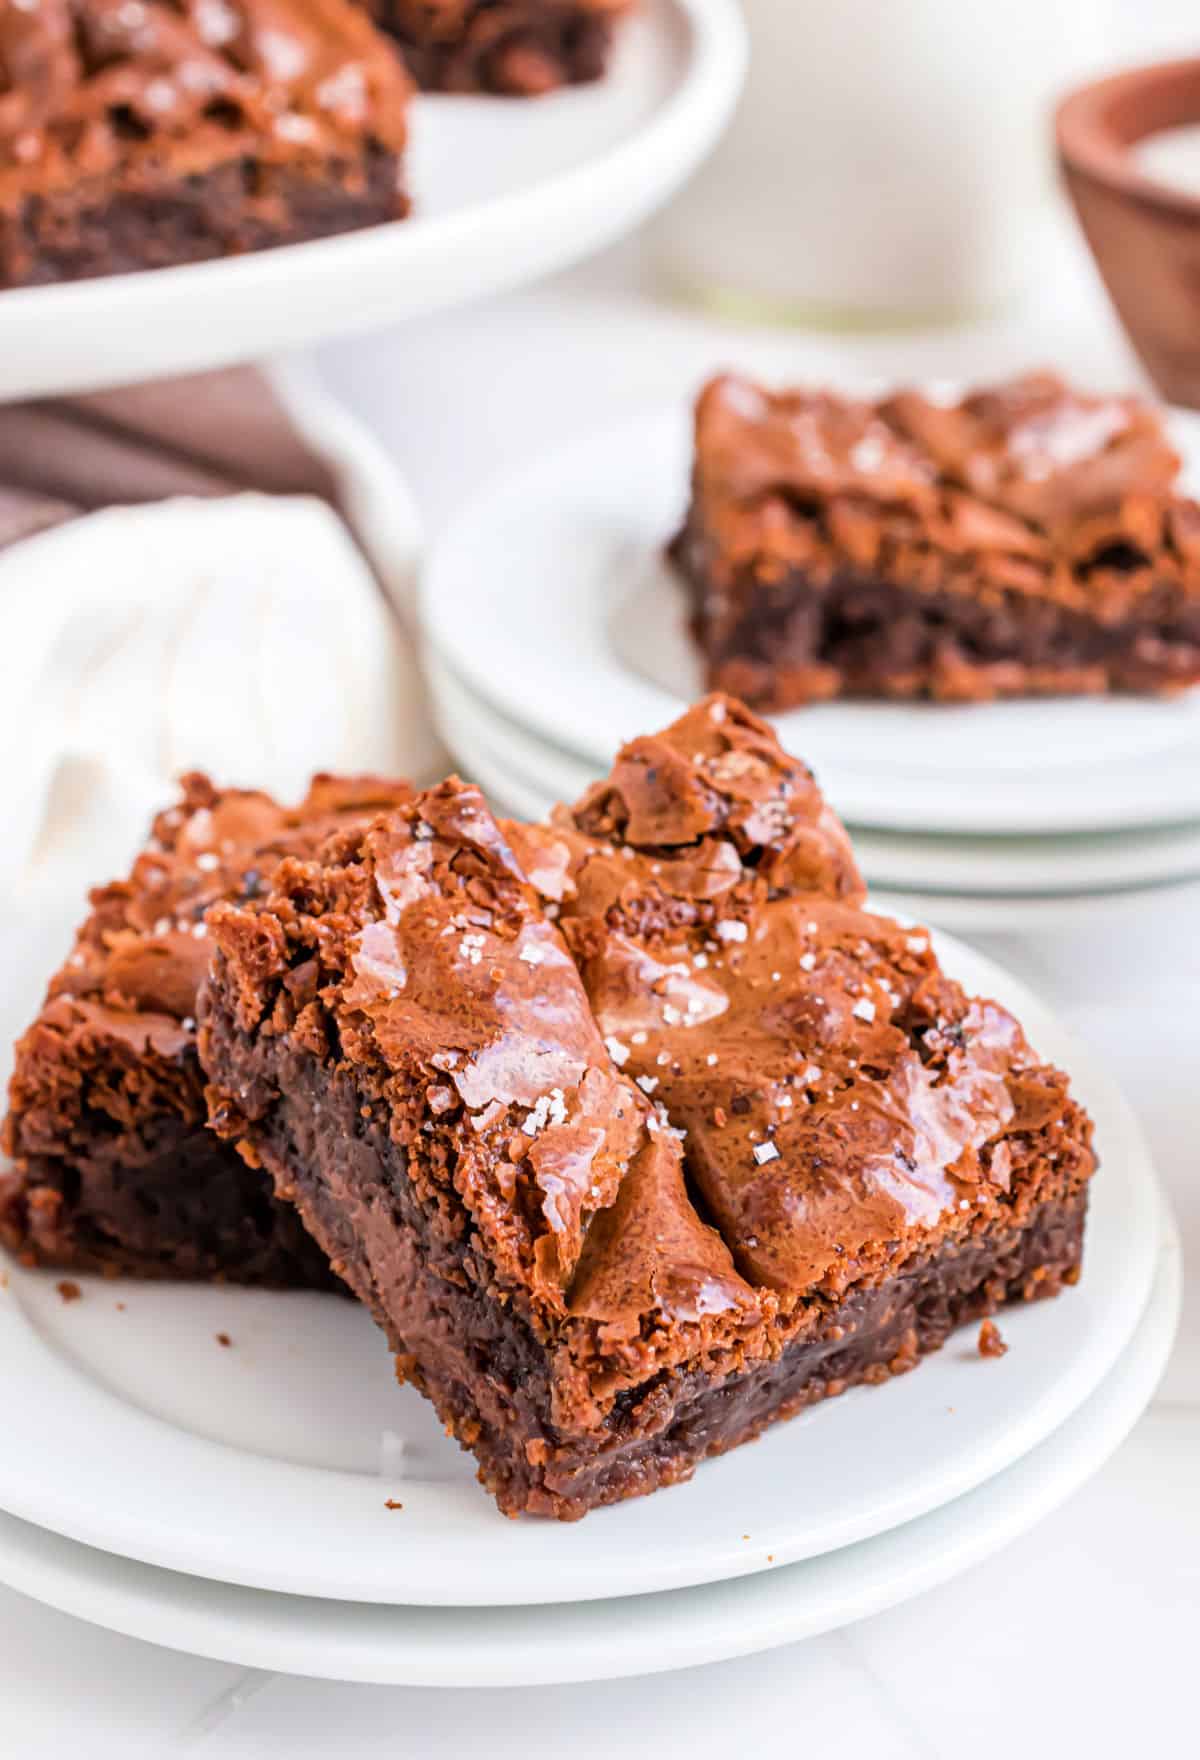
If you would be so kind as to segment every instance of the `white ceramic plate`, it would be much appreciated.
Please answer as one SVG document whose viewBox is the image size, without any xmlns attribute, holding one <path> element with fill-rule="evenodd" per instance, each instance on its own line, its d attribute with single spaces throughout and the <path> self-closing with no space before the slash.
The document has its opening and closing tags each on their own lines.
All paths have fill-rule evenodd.
<svg viewBox="0 0 1200 1760">
<path fill-rule="evenodd" d="M 1193 881 L 1119 891 L 1079 895 L 1011 896 L 923 892 L 918 894 L 884 887 L 871 888 L 872 907 L 883 914 L 904 919 L 919 919 L 934 927 L 962 935 L 1044 935 L 1089 924 L 1112 934 L 1124 933 L 1136 939 L 1157 907 L 1173 905 L 1180 896 L 1190 896 L 1200 913 L 1200 885 Z"/>
<path fill-rule="evenodd" d="M 1140 1131 L 1108 1073 L 1016 980 L 969 949 L 947 940 L 939 954 L 970 990 L 996 995 L 1015 1010 L 1041 1053 L 1066 1068 L 1096 1120 L 1104 1168 L 1093 1191 L 1085 1278 L 1061 1300 L 1011 1312 L 1003 1323 L 1012 1348 L 1002 1362 L 982 1363 L 969 1329 L 909 1377 L 843 1396 L 702 1468 L 690 1483 L 596 1513 L 576 1525 L 505 1520 L 473 1480 L 470 1460 L 442 1437 L 426 1403 L 393 1383 L 385 1345 L 360 1308 L 337 1298 L 82 1280 L 83 1299 L 64 1304 L 52 1275 L 12 1271 L 0 1298 L 0 1409 L 19 1414 L 0 1448 L 0 1508 L 73 1539 L 148 1563 L 253 1587 L 360 1601 L 469 1605 L 540 1603 L 651 1592 L 746 1574 L 834 1550 L 912 1519 L 979 1485 L 1043 1440 L 1090 1396 L 1127 1343 L 1147 1299 L 1158 1240 L 1153 1175 Z M 0 1042 L 7 1042 L 32 1008 L 36 975 L 52 964 L 45 934 L 32 914 L 11 916 L 0 958 L 7 977 Z"/>
<path fill-rule="evenodd" d="M 641 1597 L 541 1608 L 467 1609 L 386 1607 L 276 1595 L 163 1571 L 85 1547 L 7 1516 L 0 1516 L 0 1580 L 67 1613 L 157 1644 L 263 1670 L 359 1682 L 448 1687 L 540 1685 L 665 1671 L 755 1653 L 843 1626 L 934 1587 L 999 1550 L 1062 1503 L 1120 1446 L 1157 1386 L 1176 1330 L 1182 1286 L 1178 1238 L 1167 1220 L 1153 1292 L 1133 1337 L 1101 1387 L 1051 1438 L 977 1490 L 884 1535 L 822 1557 L 733 1582 Z"/>
<path fill-rule="evenodd" d="M 423 97 L 415 101 L 407 180 L 417 208 L 413 218 L 334 238 L 208 263 L 0 294 L 0 395 L 7 398 L 89 389 L 262 356 L 334 335 L 360 331 L 514 286 L 564 266 L 630 231 L 682 182 L 723 128 L 740 88 L 745 58 L 744 30 L 735 0 L 649 0 L 621 34 L 612 69 L 603 81 L 528 103 L 472 98 Z"/>
<path fill-rule="evenodd" d="M 624 738 L 673 719 L 702 689 L 698 665 L 682 630 L 682 593 L 661 559 L 661 547 L 678 523 L 685 502 L 689 445 L 687 412 L 679 407 L 655 412 L 552 454 L 512 475 L 463 513 L 432 555 L 422 583 L 422 616 L 431 643 L 472 692 L 516 724 L 603 767 Z M 836 808 L 852 823 L 895 829 L 988 834 L 1108 830 L 1200 820 L 1200 695 L 1200 690 L 1173 701 L 1129 698 L 1061 699 L 966 706 L 833 702 L 775 718 L 784 743 L 812 763 Z M 1200 460 L 1200 419 L 1173 412 L 1172 431 L 1193 462 Z"/>
<path fill-rule="evenodd" d="M 1182 882 L 1200 876 L 1200 829 L 1200 825 L 1108 833 L 1017 838 L 939 837 L 854 829 L 854 847 L 861 867 L 871 885 L 935 897 L 943 894 L 982 895 L 998 900 L 1059 897 L 1069 899 Z M 463 768 L 502 804 L 526 817 L 540 818 L 557 802 L 576 800 L 602 770 L 554 746 L 507 719 L 471 693 L 434 651 L 426 650 L 426 666 L 439 732 Z"/>
</svg>

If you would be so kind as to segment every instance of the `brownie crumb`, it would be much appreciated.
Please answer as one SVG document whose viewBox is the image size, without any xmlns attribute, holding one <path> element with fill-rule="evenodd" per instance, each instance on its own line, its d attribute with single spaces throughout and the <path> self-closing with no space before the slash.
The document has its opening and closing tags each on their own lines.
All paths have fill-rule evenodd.
<svg viewBox="0 0 1200 1760">
<path fill-rule="evenodd" d="M 57 1292 L 64 1303 L 71 1303 L 82 1299 L 82 1290 L 76 1282 L 64 1279 L 59 1281 L 56 1285 Z"/>
<path fill-rule="evenodd" d="M 228 1348 L 232 1346 L 232 1338 L 224 1331 L 215 1334 L 217 1343 L 224 1348 Z"/>
<path fill-rule="evenodd" d="M 985 1358 L 1002 1357 L 1007 1351 L 1008 1347 L 995 1323 L 989 1319 L 982 1322 L 978 1343 L 979 1354 Z"/>
<path fill-rule="evenodd" d="M 402 1502 L 390 1498 L 385 1501 L 385 1507 L 389 1510 L 402 1510 L 404 1506 Z"/>
</svg>

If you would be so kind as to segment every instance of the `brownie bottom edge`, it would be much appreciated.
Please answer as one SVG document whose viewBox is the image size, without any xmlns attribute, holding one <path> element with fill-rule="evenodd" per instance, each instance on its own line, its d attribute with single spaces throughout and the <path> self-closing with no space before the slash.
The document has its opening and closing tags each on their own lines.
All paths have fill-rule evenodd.
<svg viewBox="0 0 1200 1760">
<path fill-rule="evenodd" d="M 671 546 L 670 555 L 685 580 L 692 603 L 694 636 L 705 658 L 707 686 L 739 696 L 757 709 L 781 711 L 809 702 L 845 698 L 970 702 L 1029 696 L 1118 694 L 1171 695 L 1200 684 L 1200 608 L 1183 614 L 1153 603 L 1138 617 L 1107 625 L 1049 600 L 992 594 L 988 600 L 962 593 L 913 591 L 859 571 L 838 570 L 828 582 L 814 582 L 800 569 L 764 585 L 749 571 L 726 590 L 716 591 L 709 574 L 709 545 L 703 534 L 685 527 Z"/>
<path fill-rule="evenodd" d="M 175 179 L 165 174 L 141 187 L 107 190 L 82 184 L 74 189 L 31 195 L 0 218 L 0 286 L 32 286 L 176 266 L 316 240 L 402 218 L 409 206 L 399 186 L 400 167 L 396 155 L 374 148 L 360 160 L 313 171 L 239 160 Z"/>
<path fill-rule="evenodd" d="M 21 1262 L 32 1267 L 158 1280 L 205 1280 L 283 1288 L 346 1290 L 292 1207 L 275 1199 L 267 1176 L 246 1166 L 235 1150 L 205 1130 L 160 1121 L 150 1137 L 73 1160 L 37 1155 L 0 1172 L 0 1242 Z"/>
</svg>

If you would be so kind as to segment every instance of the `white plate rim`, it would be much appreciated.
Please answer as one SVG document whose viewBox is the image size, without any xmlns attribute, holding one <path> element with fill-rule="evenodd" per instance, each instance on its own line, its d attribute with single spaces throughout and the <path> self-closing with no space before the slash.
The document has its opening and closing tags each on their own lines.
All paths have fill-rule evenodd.
<svg viewBox="0 0 1200 1760">
<path fill-rule="evenodd" d="M 1183 1289 L 1179 1239 L 1164 1200 L 1157 1276 L 1139 1325 L 1107 1380 L 1058 1432 L 988 1483 L 923 1517 L 842 1551 L 751 1578 L 623 1600 L 494 1610 L 368 1606 L 279 1595 L 178 1575 L 90 1549 L 7 1516 L 0 1516 L 0 1581 L 67 1614 L 161 1646 L 272 1672 L 374 1684 L 463 1688 L 549 1685 L 669 1671 L 761 1652 L 841 1627 L 934 1588 L 997 1552 L 1065 1502 L 1120 1447 L 1154 1394 L 1176 1333 Z"/>
<path fill-rule="evenodd" d="M 634 30 L 683 33 L 688 61 L 673 91 L 640 129 L 586 161 L 503 197 L 434 215 L 225 259 L 41 287 L 0 290 L 0 393 L 6 398 L 71 393 L 168 374 L 206 369 L 378 326 L 515 287 L 565 266 L 631 231 L 681 184 L 725 126 L 741 87 L 749 49 L 737 0 L 648 0 Z M 416 122 L 429 105 L 494 104 L 497 117 L 505 114 L 504 100 L 433 97 L 416 99 Z M 568 91 L 546 101 L 539 114 L 547 119 L 547 161 L 553 158 L 554 104 L 572 98 Z M 219 306 L 222 323 L 195 321 Z"/>
<path fill-rule="evenodd" d="M 379 1481 L 260 1457 L 176 1428 L 112 1394 L 51 1348 L 25 1318 L 20 1302 L 22 1275 L 14 1271 L 0 1297 L 0 1400 L 38 1420 L 14 1432 L 0 1456 L 0 1508 L 76 1540 L 149 1563 L 242 1585 L 343 1599 L 474 1605 L 543 1601 L 550 1576 L 559 1601 L 653 1592 L 745 1573 L 833 1550 L 907 1521 L 973 1488 L 1033 1448 L 1089 1396 L 1115 1362 L 1143 1308 L 1153 1271 L 1157 1226 L 1152 1163 L 1136 1119 L 1100 1059 L 1065 1032 L 1051 1011 L 1009 973 L 962 944 L 940 935 L 936 943 L 943 964 L 975 993 L 996 995 L 1014 1009 L 1041 1052 L 1068 1070 L 1097 1121 L 1100 1152 L 1108 1164 L 1093 1192 L 1088 1254 L 1092 1278 L 1060 1301 L 1009 1311 L 1008 1327 L 1020 1336 L 1067 1334 L 1071 1354 L 1057 1355 L 1032 1402 L 1026 1389 L 989 1387 L 978 1435 L 964 1435 L 966 1420 L 956 1425 L 949 1447 L 924 1417 L 912 1483 L 897 1483 L 894 1462 L 871 1502 L 840 1488 L 844 1508 L 822 1520 L 790 1501 L 765 1530 L 757 1513 L 755 1547 L 741 1545 L 744 1522 L 730 1505 L 739 1463 L 758 1460 L 742 1477 L 780 1467 L 790 1447 L 812 1448 L 802 1424 L 774 1427 L 761 1442 L 706 1466 L 690 1484 L 594 1514 L 565 1530 L 553 1523 L 506 1523 L 476 1487 L 447 1532 L 408 1526 L 403 1556 L 379 1545 Z M 869 1399 L 872 1428 L 892 1413 L 926 1410 L 940 1358 L 916 1374 L 821 1407 L 807 1422 L 834 1422 L 852 1399 Z M 697 1509 L 713 1524 L 713 1498 L 721 1509 L 721 1533 L 697 1534 Z M 436 1486 L 410 1507 L 436 1515 L 440 1493 Z M 228 1543 L 233 1511 L 253 1545 Z M 89 1464 L 80 1444 L 103 1436 L 103 1455 Z M 982 1384 L 959 1384 L 957 1400 L 982 1397 Z M 1104 1300 L 1095 1305 L 1087 1292 L 1104 1287 Z"/>
</svg>

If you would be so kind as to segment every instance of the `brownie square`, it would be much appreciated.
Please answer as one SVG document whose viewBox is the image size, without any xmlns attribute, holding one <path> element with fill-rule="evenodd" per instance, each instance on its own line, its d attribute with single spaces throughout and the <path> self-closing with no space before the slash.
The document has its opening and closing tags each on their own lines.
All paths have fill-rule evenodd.
<svg viewBox="0 0 1200 1760">
<path fill-rule="evenodd" d="M 1179 462 L 1153 409 L 1135 399 L 1086 397 L 1050 374 L 1034 374 L 945 404 L 911 391 L 872 403 L 807 389 L 773 393 L 731 375 L 713 380 L 698 397 L 691 505 L 672 550 L 689 592 L 694 630 L 711 683 L 773 711 L 839 696 L 969 701 L 1021 695 L 1177 691 L 1200 682 L 1200 506 L 1177 492 Z"/>
<path fill-rule="evenodd" d="M 401 179 L 410 83 L 396 53 L 352 0 L 39 0 L 37 5 L 6 4 L 0 11 L 0 285 L 44 283 L 195 261 L 324 236 L 401 217 L 408 209 Z"/>
<path fill-rule="evenodd" d="M 207 1129 L 203 1079 L 196 1053 L 196 995 L 210 954 L 204 914 L 216 898 L 254 896 L 285 852 L 310 851 L 335 827 L 406 799 L 406 785 L 364 779 L 315 778 L 306 799 L 295 809 L 283 808 L 262 792 L 217 789 L 202 775 L 186 777 L 180 802 L 159 816 L 127 879 L 96 889 L 73 950 L 51 982 L 39 1016 L 17 1044 L 2 1143 L 12 1165 L 0 1165 L 0 1241 L 27 1263 L 153 1277 L 217 1277 L 246 1282 L 321 1287 L 337 1283 L 291 1207 L 276 1201 L 266 1181 Z"/>
<path fill-rule="evenodd" d="M 454 780 L 276 870 L 268 897 L 213 908 L 214 957 L 202 999 L 200 1045 L 215 1128 L 264 1169 L 386 1332 L 401 1374 L 428 1395 L 503 1510 L 566 1517 L 670 1483 L 812 1401 L 909 1369 L 956 1327 L 1009 1301 L 1055 1294 L 1078 1275 L 1092 1150 L 1090 1122 L 1001 1007 L 968 997 L 939 968 L 927 936 L 869 914 L 846 838 L 804 766 L 784 755 L 768 728 L 734 702 L 714 697 L 667 730 L 624 749 L 610 778 L 549 827 L 499 826 L 477 791 Z"/>
<path fill-rule="evenodd" d="M 366 0 L 374 17 L 398 42 L 407 65 L 421 87 L 452 92 L 478 92 L 521 97 L 537 96 L 565 85 L 593 81 L 604 73 L 617 18 L 630 10 L 634 0 Z"/>
</svg>

